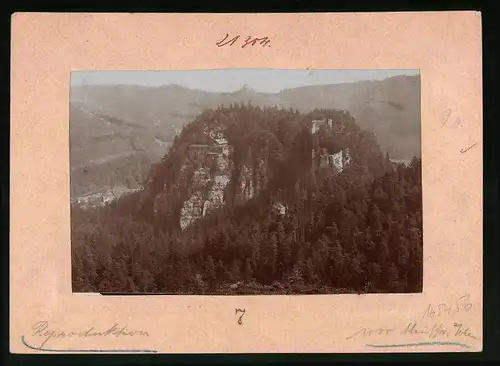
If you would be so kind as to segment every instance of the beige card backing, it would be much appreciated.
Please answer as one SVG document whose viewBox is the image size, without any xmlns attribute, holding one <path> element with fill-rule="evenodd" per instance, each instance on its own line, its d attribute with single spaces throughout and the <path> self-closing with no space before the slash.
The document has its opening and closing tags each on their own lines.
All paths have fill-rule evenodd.
<svg viewBox="0 0 500 366">
<path fill-rule="evenodd" d="M 425 12 L 417 13 L 232 14 L 85 14 L 16 13 L 12 18 L 11 126 L 10 329 L 10 350 L 15 353 L 84 352 L 232 353 L 277 352 L 443 352 L 482 351 L 482 125 L 481 14 L 473 12 Z M 421 89 L 424 235 L 424 289 L 422 294 L 405 294 L 218 297 L 202 296 L 135 296 L 131 297 L 72 294 L 70 275 L 69 161 L 68 116 L 70 71 L 80 70 L 179 70 L 221 68 L 332 69 L 420 69 Z M 270 47 L 217 47 L 216 43 L 227 34 L 270 38 Z M 245 309 L 242 324 L 238 324 L 237 308 Z M 116 324 L 123 332 L 105 333 Z M 444 123 L 460 119 L 460 124 Z"/>
</svg>

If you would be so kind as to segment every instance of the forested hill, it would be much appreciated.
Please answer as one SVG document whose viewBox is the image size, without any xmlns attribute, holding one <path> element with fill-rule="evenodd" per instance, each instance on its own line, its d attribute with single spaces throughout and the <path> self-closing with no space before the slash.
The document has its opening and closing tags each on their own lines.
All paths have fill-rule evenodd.
<svg viewBox="0 0 500 366">
<path fill-rule="evenodd" d="M 73 281 L 75 291 L 126 291 L 177 293 L 292 293 L 368 291 L 421 292 L 422 250 L 420 160 L 414 159 L 409 167 L 393 165 L 377 144 L 372 132 L 361 130 L 349 112 L 323 109 L 301 115 L 298 111 L 239 104 L 204 111 L 184 128 L 160 163 L 153 166 L 144 188 L 101 209 L 83 210 L 73 207 L 72 214 Z"/>
<path fill-rule="evenodd" d="M 152 166 L 148 180 L 143 191 L 138 193 L 139 202 L 131 211 L 134 218 L 156 224 L 157 228 L 174 230 L 181 225 L 182 216 L 191 214 L 184 209 L 188 201 L 201 206 L 206 200 L 213 201 L 211 207 L 217 206 L 216 198 L 221 198 L 218 206 L 237 207 L 257 199 L 272 199 L 274 203 L 292 204 L 300 190 L 311 194 L 321 185 L 324 178 L 340 174 L 337 166 L 328 163 L 328 155 L 343 153 L 341 170 L 345 179 L 352 179 L 358 182 L 371 182 L 374 178 L 386 172 L 392 166 L 382 153 L 374 138 L 373 133 L 361 130 L 348 112 L 333 110 L 317 110 L 303 115 L 296 111 L 239 104 L 205 111 L 185 127 L 161 162 Z M 315 133 L 311 133 L 312 121 L 324 122 Z M 214 155 L 213 165 L 206 155 Z M 195 149 L 208 150 L 199 152 Z M 347 156 L 350 161 L 346 164 Z"/>
</svg>

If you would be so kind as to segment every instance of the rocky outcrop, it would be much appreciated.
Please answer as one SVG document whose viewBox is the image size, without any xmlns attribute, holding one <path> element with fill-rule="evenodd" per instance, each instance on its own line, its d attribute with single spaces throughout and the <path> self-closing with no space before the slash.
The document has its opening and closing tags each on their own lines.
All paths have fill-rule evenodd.
<svg viewBox="0 0 500 366">
<path fill-rule="evenodd" d="M 213 144 L 201 145 L 190 145 L 189 152 L 185 163 L 181 169 L 181 176 L 186 177 L 192 171 L 192 176 L 190 180 L 187 180 L 187 192 L 188 198 L 183 202 L 180 214 L 179 223 L 182 230 L 184 230 L 197 220 L 207 215 L 215 209 L 222 206 L 226 203 L 227 189 L 231 179 L 231 174 L 233 169 L 232 154 L 232 150 L 221 131 L 206 129 L 205 134 L 213 139 Z M 194 171 L 189 168 L 194 166 Z"/>
<path fill-rule="evenodd" d="M 180 219 L 180 225 L 183 230 L 193 223 L 195 221 L 202 217 L 204 198 L 202 192 L 196 190 L 189 198 L 189 199 L 185 201 L 183 206 L 181 210 Z"/>
<path fill-rule="evenodd" d="M 204 144 L 194 144 L 188 145 L 186 154 L 175 183 L 171 184 L 170 188 L 165 187 L 154 199 L 154 213 L 160 217 L 166 214 L 170 217 L 175 217 L 183 231 L 196 221 L 208 215 L 216 209 L 221 207 L 230 202 L 237 205 L 242 205 L 259 195 L 268 185 L 272 172 L 270 162 L 275 156 L 257 149 L 255 153 L 249 147 L 247 156 L 239 152 L 237 165 L 233 160 L 233 149 L 224 136 L 224 131 L 215 123 L 209 129 L 206 125 L 203 132 L 205 138 L 198 139 Z M 312 150 L 313 170 L 320 170 L 328 175 L 341 173 L 350 162 L 349 148 L 334 152 L 328 151 L 323 148 L 316 148 Z M 331 119 L 313 120 L 311 132 L 316 133 L 323 129 L 333 131 L 337 126 Z M 288 208 L 283 204 L 276 204 L 274 209 L 278 216 L 285 216 Z M 172 212 L 177 209 L 177 213 Z"/>
<path fill-rule="evenodd" d="M 200 168 L 194 171 L 192 180 L 189 186 L 189 197 L 184 203 L 180 213 L 180 225 L 183 230 L 197 220 L 207 215 L 215 209 L 220 207 L 227 203 L 229 193 L 228 188 L 230 185 L 233 174 L 233 170 L 238 168 L 239 173 L 237 177 L 236 189 L 234 198 L 236 203 L 243 204 L 249 200 L 257 196 L 267 184 L 268 180 L 267 164 L 263 159 L 259 159 L 252 165 L 244 164 L 239 167 L 235 167 L 232 160 L 232 152 L 230 146 L 223 143 L 215 161 L 216 165 L 214 169 L 210 169 L 204 165 Z M 225 140 L 221 139 L 219 141 L 225 142 Z"/>
<path fill-rule="evenodd" d="M 273 205 L 273 209 L 276 214 L 281 217 L 285 217 L 287 213 L 288 209 L 287 205 L 284 204 L 279 202 L 275 202 Z"/>
<path fill-rule="evenodd" d="M 268 173 L 267 164 L 263 159 L 259 158 L 254 165 L 242 165 L 240 169 L 238 190 L 237 195 L 239 204 L 242 204 L 255 197 L 267 186 L 268 180 Z"/>
</svg>

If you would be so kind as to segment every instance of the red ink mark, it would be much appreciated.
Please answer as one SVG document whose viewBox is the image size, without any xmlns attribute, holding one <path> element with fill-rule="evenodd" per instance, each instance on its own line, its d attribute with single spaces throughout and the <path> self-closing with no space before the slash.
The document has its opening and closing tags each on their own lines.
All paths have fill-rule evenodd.
<svg viewBox="0 0 500 366">
<path fill-rule="evenodd" d="M 231 46 L 239 39 L 240 35 L 238 35 L 230 40 L 224 43 L 224 42 L 229 36 L 229 34 L 226 34 L 226 35 L 223 39 L 216 43 L 216 44 L 218 47 L 222 47 L 229 44 Z"/>
<path fill-rule="evenodd" d="M 261 38 L 255 37 L 247 36 L 242 45 L 241 44 L 241 48 L 245 48 L 245 47 L 250 45 L 251 46 L 259 45 L 263 47 L 268 46 L 266 47 L 271 47 L 269 37 L 259 37 Z M 240 37 L 240 35 L 238 35 L 230 39 L 227 38 L 229 38 L 229 34 L 225 34 L 227 35 L 221 40 L 215 43 L 218 47 L 222 47 L 227 45 L 229 46 L 233 46 Z"/>
<path fill-rule="evenodd" d="M 245 44 L 241 46 L 243 48 L 250 44 L 251 46 L 255 46 L 258 43 L 264 47 L 266 45 L 270 42 L 270 41 L 268 37 L 258 38 L 254 38 L 253 40 L 250 36 L 245 40 Z"/>
</svg>

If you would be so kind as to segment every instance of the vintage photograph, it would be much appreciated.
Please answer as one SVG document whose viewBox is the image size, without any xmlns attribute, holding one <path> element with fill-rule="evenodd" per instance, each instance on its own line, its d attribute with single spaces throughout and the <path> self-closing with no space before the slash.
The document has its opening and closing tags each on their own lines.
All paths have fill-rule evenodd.
<svg viewBox="0 0 500 366">
<path fill-rule="evenodd" d="M 71 73 L 69 114 L 72 289 L 76 292 L 167 295 L 277 295 L 387 293 L 421 293 L 423 284 L 423 257 L 420 80 L 419 70 L 319 70 L 223 69 L 180 71 L 75 71 Z"/>
</svg>

